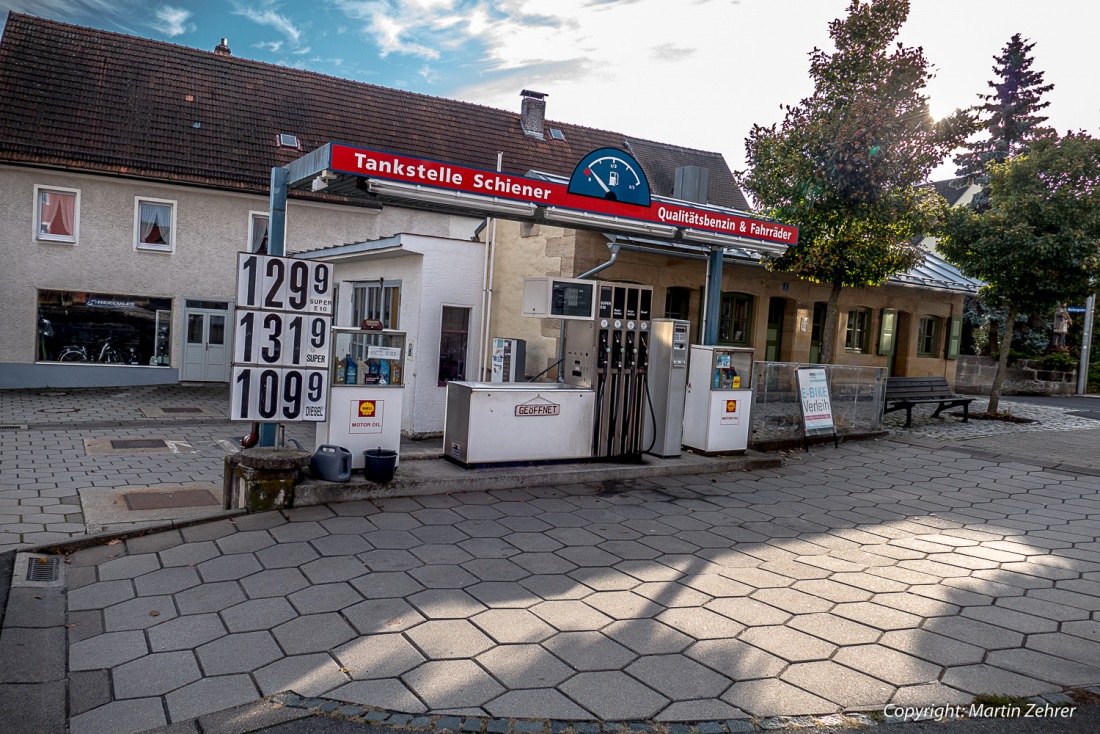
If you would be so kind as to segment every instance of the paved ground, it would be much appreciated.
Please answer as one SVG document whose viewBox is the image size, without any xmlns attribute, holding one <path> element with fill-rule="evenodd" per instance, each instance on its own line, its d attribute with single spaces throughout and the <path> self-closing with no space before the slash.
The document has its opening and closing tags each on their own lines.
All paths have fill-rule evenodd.
<svg viewBox="0 0 1100 734">
<path fill-rule="evenodd" d="M 185 720 L 286 690 L 405 711 L 575 719 L 729 719 L 828 712 L 896 703 L 959 704 L 982 692 L 1036 695 L 1100 680 L 1100 475 L 1043 469 L 1052 435 L 1094 462 L 1097 431 L 1004 433 L 989 446 L 967 451 L 969 427 L 950 420 L 888 440 L 821 448 L 774 471 L 637 481 L 613 487 L 578 486 L 343 504 L 222 520 L 81 551 L 68 558 L 62 588 L 13 588 L 0 646 L 5 665 L 0 688 L 67 700 L 70 731 L 118 734 Z M 121 417 L 127 402 L 78 396 L 95 418 L 77 427 L 33 405 L 4 404 L 3 420 L 30 426 L 0 445 L 4 468 L 0 498 L 8 507 L 75 507 L 72 491 L 169 481 L 219 482 L 226 422 L 214 419 Z M 84 457 L 83 437 L 141 436 L 168 423 L 198 450 L 190 454 L 134 455 L 119 473 L 118 457 Z M 962 449 L 933 448 L 937 431 L 952 429 Z M 56 448 L 65 458 L 46 457 L 28 435 Z"/>
</svg>

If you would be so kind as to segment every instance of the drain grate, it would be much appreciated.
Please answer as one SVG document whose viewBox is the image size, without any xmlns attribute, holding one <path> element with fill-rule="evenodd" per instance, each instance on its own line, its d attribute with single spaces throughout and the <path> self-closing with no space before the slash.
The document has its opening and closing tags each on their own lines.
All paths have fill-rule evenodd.
<svg viewBox="0 0 1100 734">
<path fill-rule="evenodd" d="M 13 424 L 0 424 L 0 431 L 5 431 L 22 430 L 27 428 L 27 425 Z"/>
<path fill-rule="evenodd" d="M 32 557 L 29 559 L 26 580 L 33 582 L 50 582 L 57 581 L 59 577 L 59 558 L 55 557 Z"/>
<path fill-rule="evenodd" d="M 162 448 L 167 448 L 167 445 L 163 439 L 112 439 L 110 442 L 112 449 L 129 449 Z"/>
<path fill-rule="evenodd" d="M 166 408 L 162 408 L 162 412 L 166 414 L 201 414 L 204 409 L 197 407 L 168 407 Z"/>
</svg>

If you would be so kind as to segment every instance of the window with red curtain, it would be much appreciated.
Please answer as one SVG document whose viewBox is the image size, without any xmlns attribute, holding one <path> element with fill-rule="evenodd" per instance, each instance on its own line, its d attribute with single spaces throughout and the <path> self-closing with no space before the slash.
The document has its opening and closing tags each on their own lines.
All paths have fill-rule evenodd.
<svg viewBox="0 0 1100 734">
<path fill-rule="evenodd" d="M 77 196 L 75 192 L 60 191 L 43 189 L 38 192 L 38 202 L 37 233 L 39 239 L 47 239 L 63 241 L 75 241 L 76 235 L 76 206 Z"/>
</svg>

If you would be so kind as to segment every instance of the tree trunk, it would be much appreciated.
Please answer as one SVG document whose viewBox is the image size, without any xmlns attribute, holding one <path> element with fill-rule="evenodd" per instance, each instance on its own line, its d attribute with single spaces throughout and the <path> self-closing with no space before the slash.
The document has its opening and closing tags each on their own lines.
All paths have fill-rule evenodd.
<svg viewBox="0 0 1100 734">
<path fill-rule="evenodd" d="M 834 363 L 838 315 L 838 304 L 842 286 L 838 283 L 833 283 L 827 304 L 826 317 L 821 336 L 820 353 L 820 362 L 825 365 Z"/>
<path fill-rule="evenodd" d="M 1005 331 L 1001 343 L 998 364 L 989 399 L 988 412 L 993 414 L 998 412 L 999 400 L 1006 376 L 1014 326 L 1018 310 L 1013 303 L 1009 308 L 1009 312 L 1005 321 Z"/>
</svg>

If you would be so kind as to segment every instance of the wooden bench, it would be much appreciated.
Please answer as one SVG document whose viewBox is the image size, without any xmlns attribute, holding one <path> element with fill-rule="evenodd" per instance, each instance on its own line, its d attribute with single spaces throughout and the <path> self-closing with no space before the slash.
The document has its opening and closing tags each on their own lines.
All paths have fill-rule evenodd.
<svg viewBox="0 0 1100 734">
<path fill-rule="evenodd" d="M 911 427 L 912 410 L 915 405 L 938 403 L 938 407 L 931 416 L 936 417 L 945 409 L 958 406 L 963 408 L 963 422 L 968 422 L 969 404 L 975 399 L 954 394 L 946 379 L 942 377 L 888 377 L 887 382 L 884 407 L 884 414 L 904 409 L 907 415 L 905 427 Z"/>
</svg>

